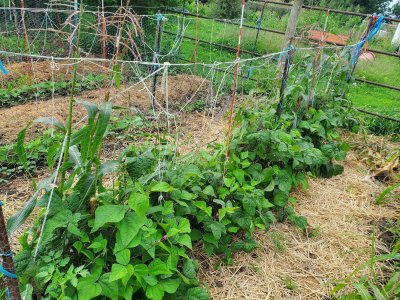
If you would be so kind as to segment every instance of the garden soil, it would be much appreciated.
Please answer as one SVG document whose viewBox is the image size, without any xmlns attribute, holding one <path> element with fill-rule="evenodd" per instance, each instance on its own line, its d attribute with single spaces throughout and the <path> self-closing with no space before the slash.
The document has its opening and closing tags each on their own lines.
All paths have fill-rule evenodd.
<svg viewBox="0 0 400 300">
<path fill-rule="evenodd" d="M 0 109 L 0 145 L 15 142 L 17 136 L 20 131 L 39 117 L 53 117 L 62 122 L 67 119 L 69 108 L 69 96 L 58 96 L 53 99 L 45 101 L 36 101 L 7 108 Z M 171 115 L 176 113 L 178 123 L 183 127 L 188 126 L 192 129 L 197 128 L 195 131 L 202 129 L 204 125 L 213 127 L 217 126 L 214 122 L 210 122 L 209 117 L 203 113 L 191 114 L 190 119 L 186 118 L 187 114 L 185 108 L 190 104 L 200 99 L 204 99 L 209 93 L 209 82 L 199 77 L 195 77 L 190 75 L 169 76 L 168 102 Z M 113 100 L 113 106 L 121 106 L 127 108 L 122 113 L 138 112 L 139 111 L 144 114 L 148 114 L 152 108 L 150 102 L 149 88 L 152 83 L 147 82 L 131 89 L 125 86 L 112 90 L 111 97 L 116 97 Z M 104 98 L 104 89 L 97 89 L 99 90 L 85 91 L 75 97 L 78 100 L 83 100 L 98 104 L 102 102 Z M 86 110 L 82 104 L 74 103 L 73 124 L 77 124 L 86 114 Z M 161 100 L 155 104 L 156 110 L 165 109 L 166 101 L 165 93 L 161 87 L 161 82 L 159 81 L 156 93 Z M 27 138 L 33 138 L 39 135 L 45 127 L 42 125 L 33 123 L 30 127 L 27 133 Z"/>
</svg>

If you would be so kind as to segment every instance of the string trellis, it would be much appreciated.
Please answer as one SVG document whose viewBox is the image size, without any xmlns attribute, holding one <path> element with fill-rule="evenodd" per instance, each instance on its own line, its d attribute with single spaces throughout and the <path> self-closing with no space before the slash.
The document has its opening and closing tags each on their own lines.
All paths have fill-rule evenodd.
<svg viewBox="0 0 400 300">
<path fill-rule="evenodd" d="M 78 102 L 87 101 L 99 104 L 106 99 L 121 109 L 122 113 L 116 113 L 117 119 L 135 116 L 144 117 L 153 127 L 155 134 L 146 139 L 137 138 L 138 143 L 150 142 L 160 149 L 156 174 L 161 182 L 167 159 L 178 165 L 178 155 L 203 148 L 215 140 L 226 141 L 226 160 L 229 160 L 229 145 L 231 132 L 235 129 L 233 119 L 236 103 L 249 94 L 254 95 L 255 105 L 275 105 L 286 93 L 282 109 L 293 110 L 300 101 L 287 90 L 280 90 L 276 80 L 281 57 L 293 55 L 285 80 L 286 85 L 299 86 L 300 93 L 311 95 L 308 105 L 317 105 L 318 99 L 314 98 L 315 92 L 332 88 L 336 76 L 333 70 L 340 65 L 348 65 L 354 45 L 344 46 L 295 47 L 274 53 L 252 56 L 264 37 L 258 29 L 256 42 L 243 41 L 243 26 L 245 22 L 246 4 L 243 0 L 239 26 L 225 20 L 212 20 L 200 22 L 198 16 L 194 18 L 177 14 L 136 14 L 134 8 L 121 6 L 107 7 L 103 5 L 99 7 L 82 6 L 78 11 L 73 5 L 51 1 L 48 6 L 41 8 L 17 7 L 4 7 L 0 9 L 5 21 L 0 24 L 0 30 L 8 43 L 0 43 L 0 56 L 11 73 L 1 78 L 2 87 L 17 88 L 27 73 L 26 85 L 35 91 L 34 96 L 37 114 L 47 113 L 50 118 L 51 134 L 55 132 L 58 122 L 65 120 L 74 68 L 78 85 L 74 94 L 73 128 L 78 130 L 86 118 Z M 67 140 L 65 136 L 61 152 L 50 181 L 50 197 L 44 211 L 40 232 L 44 231 L 55 188 L 59 182 L 59 174 Z M 236 51 L 229 50 L 232 46 L 214 43 L 225 43 L 233 34 L 236 38 L 237 46 Z M 35 258 L 40 254 L 41 234 L 35 249 Z M 10 103 L 3 106 L 0 101 L 2 108 L 7 109 L 24 103 Z M 201 41 L 203 37 L 211 42 L 204 46 Z M 325 32 L 328 22 L 328 16 L 323 27 Z M 228 121 L 223 117 L 226 111 L 229 115 Z M 21 72 L 21 66 L 30 70 Z M 175 149 L 172 155 L 166 149 Z M 196 0 L 196 16 L 199 8 Z M 250 43 L 250 50 L 244 47 Z M 259 21 L 260 26 L 265 11 Z M 201 27 L 207 26 L 208 31 Z M 239 85 L 242 93 L 238 92 Z"/>
</svg>

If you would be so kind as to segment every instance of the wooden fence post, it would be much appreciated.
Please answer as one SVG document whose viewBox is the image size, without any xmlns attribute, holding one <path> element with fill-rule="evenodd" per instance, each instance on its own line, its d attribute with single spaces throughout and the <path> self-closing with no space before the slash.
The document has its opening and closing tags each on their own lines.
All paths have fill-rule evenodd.
<svg viewBox="0 0 400 300">
<path fill-rule="evenodd" d="M 294 1 L 289 18 L 288 23 L 285 34 L 283 48 L 284 51 L 288 49 L 289 45 L 293 43 L 295 37 L 296 29 L 304 0 L 294 0 Z M 282 55 L 281 59 L 278 64 L 279 68 L 279 72 L 278 76 L 281 78 L 283 77 L 285 70 L 285 64 L 284 55 Z"/>
<path fill-rule="evenodd" d="M 304 0 L 294 0 L 294 1 L 289 18 L 288 23 L 285 34 L 284 47 L 284 48 L 288 47 L 289 43 L 290 43 L 291 39 L 295 37 L 296 29 L 301 11 L 301 10 Z"/>
</svg>

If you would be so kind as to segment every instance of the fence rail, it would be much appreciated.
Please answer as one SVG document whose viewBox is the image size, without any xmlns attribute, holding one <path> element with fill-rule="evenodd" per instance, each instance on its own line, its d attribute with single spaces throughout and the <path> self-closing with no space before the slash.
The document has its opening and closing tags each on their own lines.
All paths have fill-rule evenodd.
<svg viewBox="0 0 400 300">
<path fill-rule="evenodd" d="M 236 53 L 237 49 L 233 47 L 221 44 L 209 42 L 204 40 L 198 39 L 184 35 L 183 34 L 180 38 L 195 41 L 197 41 L 202 44 L 210 45 L 216 47 L 224 48 L 232 53 Z M 371 85 L 389 89 L 393 90 L 400 91 L 400 87 L 393 86 L 361 78 L 357 77 L 353 78 L 359 82 L 365 83 Z M 264 55 L 262 54 L 254 51 L 250 51 L 243 49 L 242 48 L 241 52 L 251 55 L 255 57 L 260 57 Z M 168 31 L 164 31 L 165 34 L 174 36 L 177 34 Z"/>
<path fill-rule="evenodd" d="M 186 12 L 182 12 L 182 10 L 175 10 L 167 8 L 165 11 L 176 13 L 184 14 L 188 16 L 199 17 L 197 18 L 208 20 L 213 20 L 217 22 L 227 24 L 236 25 L 240 26 L 240 23 L 225 19 L 213 19 L 213 18 L 202 15 L 197 15 L 192 13 Z M 285 35 L 285 32 L 283 31 L 267 28 L 253 26 L 245 24 L 244 23 L 242 27 L 255 30 L 259 30 L 264 32 L 268 32 L 275 33 L 281 35 Z M 371 52 L 388 56 L 396 57 L 400 58 L 400 54 L 391 52 L 384 51 L 376 49 L 370 48 L 366 48 L 366 50 Z M 310 41 L 311 40 L 307 37 L 303 36 L 296 36 L 296 38 L 303 39 Z M 332 43 L 325 41 L 325 43 L 334 45 L 336 44 Z"/>
<path fill-rule="evenodd" d="M 363 17 L 369 17 L 372 15 L 362 13 L 345 11 L 341 10 L 326 8 L 316 6 L 304 5 L 301 7 L 310 10 L 322 11 L 336 13 L 346 15 L 356 16 Z M 270 4 L 285 6 L 289 6 L 290 7 L 294 5 L 290 3 L 289 3 L 265 0 L 251 0 L 250 2 L 266 3 L 267 5 Z M 385 17 L 385 20 L 393 22 L 400 22 L 400 19 L 395 18 Z"/>
</svg>

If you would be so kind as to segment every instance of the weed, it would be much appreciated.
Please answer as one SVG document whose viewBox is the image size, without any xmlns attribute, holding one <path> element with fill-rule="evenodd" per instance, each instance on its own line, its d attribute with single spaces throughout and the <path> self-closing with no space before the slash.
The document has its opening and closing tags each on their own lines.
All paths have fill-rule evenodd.
<svg viewBox="0 0 400 300">
<path fill-rule="evenodd" d="M 205 110 L 207 106 L 206 102 L 207 101 L 203 99 L 199 99 L 195 101 L 186 106 L 186 110 L 189 112 L 200 112 Z"/>
<path fill-rule="evenodd" d="M 286 245 L 283 233 L 279 231 L 275 230 L 271 232 L 271 237 L 273 241 L 275 254 L 276 253 L 284 253 L 286 250 Z"/>
<path fill-rule="evenodd" d="M 291 277 L 285 277 L 281 279 L 283 280 L 282 281 L 284 285 L 288 290 L 292 291 L 296 291 L 297 289 L 297 287 L 294 281 Z"/>
</svg>

